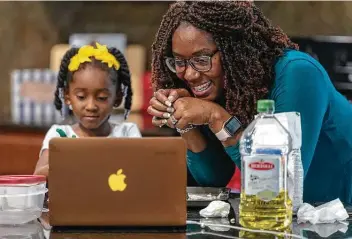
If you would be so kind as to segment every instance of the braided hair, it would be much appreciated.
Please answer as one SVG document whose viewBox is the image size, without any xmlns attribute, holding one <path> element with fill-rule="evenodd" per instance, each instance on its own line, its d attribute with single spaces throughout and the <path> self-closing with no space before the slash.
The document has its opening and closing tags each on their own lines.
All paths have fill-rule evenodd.
<svg viewBox="0 0 352 239">
<path fill-rule="evenodd" d="M 120 67 L 117 71 L 113 68 L 109 68 L 106 64 L 92 58 L 92 62 L 87 62 L 80 64 L 79 69 L 84 69 L 89 64 L 94 66 L 99 67 L 109 73 L 109 77 L 117 87 L 117 91 L 116 93 L 117 97 L 122 96 L 124 99 L 124 104 L 125 112 L 124 117 L 126 120 L 131 110 L 132 98 L 133 92 L 132 92 L 130 71 L 126 60 L 124 56 L 118 49 L 114 48 L 109 48 L 108 50 L 110 54 L 112 54 L 120 64 Z M 79 49 L 74 47 L 68 50 L 62 59 L 58 75 L 57 85 L 55 93 L 54 105 L 57 110 L 61 111 L 62 114 L 65 114 L 65 110 L 64 99 L 64 92 L 68 89 L 69 83 L 72 79 L 73 73 L 68 70 L 71 58 L 78 53 Z M 72 111 L 69 110 L 68 114 L 72 115 Z M 118 108 L 118 105 L 113 106 Z"/>
<path fill-rule="evenodd" d="M 220 53 L 222 65 L 224 72 L 224 91 L 226 104 L 225 108 L 232 115 L 236 116 L 244 125 L 248 125 L 256 112 L 255 107 L 257 100 L 266 97 L 275 78 L 274 65 L 278 57 L 282 56 L 285 48 L 298 49 L 297 45 L 291 42 L 287 35 L 279 27 L 274 27 L 258 8 L 252 2 L 242 1 L 179 1 L 171 5 L 163 18 L 160 27 L 156 35 L 152 48 L 152 82 L 154 90 L 165 88 L 187 88 L 186 83 L 168 70 L 164 58 L 172 56 L 172 35 L 179 25 L 184 22 L 192 25 L 211 34 Z"/>
</svg>

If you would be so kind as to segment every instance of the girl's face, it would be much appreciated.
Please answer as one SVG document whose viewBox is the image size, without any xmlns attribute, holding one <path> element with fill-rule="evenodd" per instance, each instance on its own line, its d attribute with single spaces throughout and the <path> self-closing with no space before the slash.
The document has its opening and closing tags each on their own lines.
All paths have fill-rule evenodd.
<svg viewBox="0 0 352 239">
<path fill-rule="evenodd" d="M 114 105 L 119 105 L 122 99 L 116 96 L 116 86 L 109 77 L 108 72 L 93 66 L 87 66 L 87 67 L 74 73 L 72 81 L 69 84 L 69 88 L 65 96 L 66 104 L 71 104 L 73 113 L 80 124 L 83 127 L 90 130 L 95 130 L 101 127 L 105 123 L 106 123 L 112 111 Z"/>
</svg>

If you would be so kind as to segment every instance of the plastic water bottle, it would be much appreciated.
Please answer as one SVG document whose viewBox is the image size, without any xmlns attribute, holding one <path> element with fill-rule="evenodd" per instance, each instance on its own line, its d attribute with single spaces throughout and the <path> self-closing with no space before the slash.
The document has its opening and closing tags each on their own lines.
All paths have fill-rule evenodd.
<svg viewBox="0 0 352 239">
<path fill-rule="evenodd" d="M 241 187 L 240 210 L 240 224 L 245 227 L 249 228 L 258 229 L 277 230 L 282 231 L 287 229 L 291 225 L 292 219 L 292 201 L 288 195 L 287 180 L 287 160 L 292 148 L 292 140 L 290 134 L 274 115 L 275 109 L 275 102 L 272 100 L 258 100 L 257 107 L 258 115 L 254 121 L 245 129 L 240 140 L 241 163 L 241 172 L 242 178 Z"/>
<path fill-rule="evenodd" d="M 304 174 L 302 162 L 301 157 L 301 150 L 299 149 L 293 149 L 291 155 L 291 159 L 289 160 L 293 160 L 294 168 L 294 173 L 293 177 L 294 181 L 293 186 L 293 197 L 292 201 L 293 207 L 293 212 L 297 212 L 299 208 L 303 203 L 303 180 Z"/>
<path fill-rule="evenodd" d="M 302 135 L 301 128 L 301 118 L 299 112 L 286 112 L 284 113 L 275 114 L 276 117 L 280 122 L 289 132 L 291 136 L 292 140 L 292 150 L 289 155 L 288 162 L 288 187 L 289 195 L 292 201 L 293 208 L 293 212 L 297 212 L 299 208 L 303 203 L 303 183 L 304 174 L 301 156 Z"/>
</svg>

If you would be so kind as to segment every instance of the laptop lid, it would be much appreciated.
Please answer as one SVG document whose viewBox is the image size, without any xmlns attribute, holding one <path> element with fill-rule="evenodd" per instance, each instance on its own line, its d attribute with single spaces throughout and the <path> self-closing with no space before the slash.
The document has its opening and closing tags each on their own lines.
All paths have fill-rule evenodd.
<svg viewBox="0 0 352 239">
<path fill-rule="evenodd" d="M 49 203 L 50 225 L 55 226 L 186 226 L 187 209 L 186 194 L 187 173 L 186 156 L 186 147 L 184 142 L 181 138 L 175 137 L 139 138 L 53 138 L 49 144 Z"/>
</svg>

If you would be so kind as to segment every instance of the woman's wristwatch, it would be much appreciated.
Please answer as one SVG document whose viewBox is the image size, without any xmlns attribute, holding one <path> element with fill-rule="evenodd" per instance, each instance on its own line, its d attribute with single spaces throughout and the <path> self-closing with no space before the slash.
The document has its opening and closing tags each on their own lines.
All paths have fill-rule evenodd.
<svg viewBox="0 0 352 239">
<path fill-rule="evenodd" d="M 229 138 L 235 136 L 238 131 L 242 128 L 242 125 L 238 119 L 234 116 L 233 116 L 227 120 L 223 125 L 222 129 L 217 133 L 215 134 L 217 138 L 221 141 L 225 141 Z"/>
</svg>

